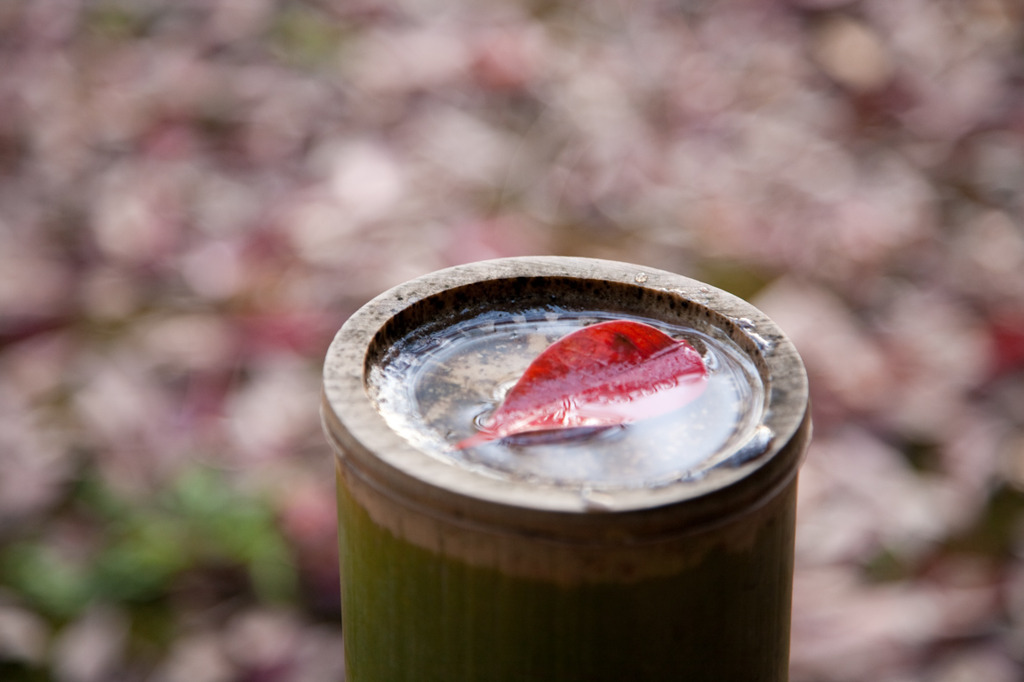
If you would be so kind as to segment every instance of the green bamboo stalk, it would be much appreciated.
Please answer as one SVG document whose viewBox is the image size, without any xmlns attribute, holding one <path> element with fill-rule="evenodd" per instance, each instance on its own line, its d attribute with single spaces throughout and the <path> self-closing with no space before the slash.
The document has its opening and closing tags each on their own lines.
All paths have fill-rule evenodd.
<svg viewBox="0 0 1024 682">
<path fill-rule="evenodd" d="M 787 679 L 797 469 L 809 437 L 806 378 L 795 350 L 767 318 L 739 299 L 679 276 L 629 265 L 577 259 L 509 259 L 436 273 L 379 296 L 345 325 L 332 346 L 325 370 L 324 428 L 336 450 L 343 614 L 348 682 L 681 680 L 689 682 L 779 682 Z M 683 314 L 726 327 L 753 354 L 769 390 L 762 423 L 774 436 L 759 455 L 730 466 L 727 461 L 700 479 L 653 489 L 608 492 L 598 508 L 575 492 L 486 478 L 427 456 L 393 432 L 374 409 L 366 393 L 366 371 L 379 349 L 411 327 L 480 299 L 508 302 L 513 291 L 520 300 L 544 292 L 658 315 Z M 568 277 L 575 286 L 559 294 Z"/>
</svg>

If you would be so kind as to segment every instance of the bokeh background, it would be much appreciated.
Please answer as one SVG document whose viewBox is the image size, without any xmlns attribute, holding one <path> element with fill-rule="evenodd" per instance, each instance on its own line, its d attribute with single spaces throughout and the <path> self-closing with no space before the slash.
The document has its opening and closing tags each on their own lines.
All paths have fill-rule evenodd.
<svg viewBox="0 0 1024 682">
<path fill-rule="evenodd" d="M 321 361 L 335 329 L 362 303 L 392 285 L 443 266 L 505 255 L 552 254 L 613 258 L 684 273 L 747 297 L 777 320 L 801 349 L 812 378 L 816 438 L 802 477 L 792 659 L 793 682 L 1014 682 L 1024 679 L 1024 7 L 1020 0 L 3 0 L 0 4 L 0 680 L 211 682 L 335 682 L 342 667 L 331 456 L 320 435 L 317 412 Z"/>
</svg>

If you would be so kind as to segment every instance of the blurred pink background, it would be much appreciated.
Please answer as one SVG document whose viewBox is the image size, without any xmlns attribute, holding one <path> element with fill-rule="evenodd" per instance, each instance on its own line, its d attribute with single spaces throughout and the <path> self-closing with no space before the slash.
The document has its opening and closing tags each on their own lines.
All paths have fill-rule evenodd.
<svg viewBox="0 0 1024 682">
<path fill-rule="evenodd" d="M 558 0 L 281 0 L 8 0 L 0 5 L 0 678 L 7 680 L 211 682 L 335 681 L 341 669 L 332 465 L 318 422 L 319 372 L 328 342 L 349 313 L 391 285 L 438 268 L 501 255 L 550 254 L 611 258 L 679 272 L 745 296 L 777 321 L 800 348 L 811 375 L 816 433 L 801 484 L 792 659 L 793 682 L 1014 682 L 1024 678 L 1024 162 L 1024 5 L 1018 0 L 664 0 L 565 2 Z"/>
</svg>

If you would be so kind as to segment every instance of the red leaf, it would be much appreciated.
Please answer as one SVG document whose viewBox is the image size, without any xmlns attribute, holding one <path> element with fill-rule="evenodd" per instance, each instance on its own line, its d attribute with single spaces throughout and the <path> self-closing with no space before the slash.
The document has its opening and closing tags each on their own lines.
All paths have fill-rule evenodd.
<svg viewBox="0 0 1024 682">
<path fill-rule="evenodd" d="M 707 372 L 700 354 L 686 341 L 676 340 L 649 325 L 632 321 L 621 320 L 600 323 L 572 332 L 550 346 L 528 367 L 480 432 L 455 444 L 457 450 L 516 435 L 540 431 L 620 425 L 664 414 L 684 406 L 701 395 L 706 385 Z"/>
</svg>

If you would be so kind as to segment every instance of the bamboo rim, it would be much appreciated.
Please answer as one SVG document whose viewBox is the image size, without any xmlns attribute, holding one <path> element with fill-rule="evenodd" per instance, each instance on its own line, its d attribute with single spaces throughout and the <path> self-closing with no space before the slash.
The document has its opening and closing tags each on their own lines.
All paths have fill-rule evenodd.
<svg viewBox="0 0 1024 682">
<path fill-rule="evenodd" d="M 810 435 L 807 376 L 793 344 L 770 319 L 743 299 L 678 274 L 613 261 L 558 257 L 526 257 L 484 261 L 438 271 L 396 286 L 370 301 L 345 323 L 330 346 L 325 364 L 321 412 L 325 430 L 337 454 L 340 469 L 357 484 L 373 516 L 388 515 L 381 500 L 389 500 L 409 514 L 422 515 L 464 527 L 541 540 L 585 545 L 638 544 L 704 531 L 761 507 L 794 480 Z M 766 395 L 760 422 L 773 436 L 762 454 L 736 466 L 716 466 L 705 477 L 649 488 L 602 491 L 601 507 L 594 508 L 577 490 L 484 476 L 423 453 L 391 429 L 369 399 L 365 379 L 367 363 L 373 362 L 381 344 L 399 336 L 426 316 L 445 315 L 490 296 L 498 307 L 510 296 L 542 295 L 590 300 L 595 305 L 644 306 L 643 314 L 660 319 L 683 315 L 690 324 L 721 328 L 749 354 L 760 372 Z M 723 462 L 735 453 L 721 452 Z"/>
</svg>

